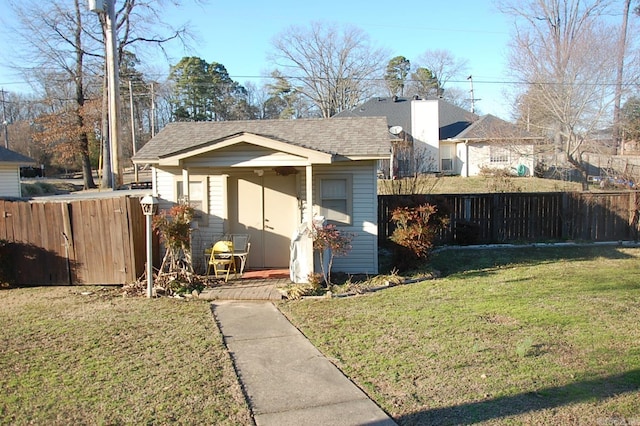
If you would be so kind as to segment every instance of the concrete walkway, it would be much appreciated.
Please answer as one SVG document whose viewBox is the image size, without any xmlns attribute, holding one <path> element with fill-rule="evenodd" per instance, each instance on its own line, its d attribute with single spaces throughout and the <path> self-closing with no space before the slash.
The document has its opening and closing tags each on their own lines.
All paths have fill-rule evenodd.
<svg viewBox="0 0 640 426">
<path fill-rule="evenodd" d="M 316 425 L 361 425 L 390 426 L 396 424 L 372 401 L 317 350 L 270 302 L 242 301 L 214 301 L 212 305 L 215 318 L 220 328 L 246 394 L 257 426 Z"/>
<path fill-rule="evenodd" d="M 289 283 L 289 279 L 250 279 L 246 280 L 242 280 L 230 281 L 224 285 L 204 289 L 200 294 L 199 298 L 207 300 L 258 300 L 269 301 L 282 300 L 283 296 L 281 292 L 276 289 Z"/>
</svg>

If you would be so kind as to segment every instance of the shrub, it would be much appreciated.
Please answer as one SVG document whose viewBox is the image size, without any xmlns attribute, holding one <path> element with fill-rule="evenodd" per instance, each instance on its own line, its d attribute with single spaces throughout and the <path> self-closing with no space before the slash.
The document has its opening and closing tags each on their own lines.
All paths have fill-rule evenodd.
<svg viewBox="0 0 640 426">
<path fill-rule="evenodd" d="M 189 293 L 194 289 L 200 291 L 203 286 L 199 279 L 193 273 L 191 254 L 191 222 L 194 212 L 193 208 L 185 204 L 177 204 L 167 212 L 154 216 L 153 221 L 154 230 L 159 234 L 166 251 L 156 282 L 163 285 L 171 293 Z"/>
<path fill-rule="evenodd" d="M 398 269 L 405 271 L 414 266 L 421 261 L 427 260 L 432 249 L 438 232 L 447 220 L 440 218 L 436 215 L 437 209 L 435 206 L 428 204 L 424 204 L 414 207 L 399 207 L 392 211 L 391 220 L 395 223 L 395 228 L 389 240 L 406 249 L 396 253 L 396 261 Z"/>
<path fill-rule="evenodd" d="M 351 242 L 355 234 L 340 231 L 334 224 L 328 224 L 321 227 L 316 227 L 313 231 L 313 249 L 318 252 L 324 280 L 327 287 L 331 286 L 331 272 L 334 256 L 345 256 L 352 249 Z M 325 271 L 325 260 L 329 261 Z M 325 259 L 327 253 L 329 258 Z"/>
</svg>

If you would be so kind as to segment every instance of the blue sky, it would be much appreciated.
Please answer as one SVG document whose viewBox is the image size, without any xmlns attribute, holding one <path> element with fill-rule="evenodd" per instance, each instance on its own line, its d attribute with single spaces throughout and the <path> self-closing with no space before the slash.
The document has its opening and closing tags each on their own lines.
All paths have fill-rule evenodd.
<svg viewBox="0 0 640 426">
<path fill-rule="evenodd" d="M 211 0 L 206 6 L 188 5 L 169 12 L 173 23 L 190 22 L 190 28 L 200 36 L 191 52 L 173 51 L 177 59 L 186 54 L 193 54 L 211 62 L 215 61 L 224 64 L 230 74 L 238 82 L 253 81 L 259 84 L 260 80 L 246 78 L 268 74 L 273 67 L 267 60 L 267 55 L 271 50 L 271 39 L 291 25 L 307 25 L 313 21 L 335 22 L 355 25 L 367 33 L 375 45 L 389 50 L 391 56 L 402 55 L 412 61 L 427 50 L 441 49 L 450 51 L 455 57 L 468 60 L 468 73 L 474 76 L 474 98 L 479 99 L 475 106 L 483 113 L 490 113 L 508 119 L 510 108 L 503 92 L 512 88 L 500 83 L 509 80 L 506 76 L 506 50 L 510 37 L 511 26 L 509 18 L 499 13 L 491 1 L 477 0 L 443 2 L 407 0 L 402 2 L 341 1 L 333 0 L 310 2 L 287 0 L 273 3 L 250 1 L 225 1 Z M 448 84 L 468 91 L 471 85 L 463 78 L 461 82 Z"/>
<path fill-rule="evenodd" d="M 313 21 L 322 21 L 355 25 L 365 31 L 371 38 L 374 45 L 387 49 L 392 56 L 403 55 L 412 61 L 427 50 L 443 49 L 451 52 L 456 58 L 468 60 L 468 74 L 473 75 L 476 108 L 482 113 L 490 113 L 508 119 L 510 108 L 505 91 L 513 88 L 501 83 L 510 80 L 506 75 L 506 50 L 512 27 L 508 18 L 497 11 L 491 1 L 475 0 L 440 2 L 409 0 L 395 3 L 387 2 L 325 0 L 321 2 L 310 2 L 286 0 L 274 2 L 211 0 L 204 6 L 185 0 L 182 6 L 168 8 L 164 14 L 166 21 L 175 26 L 186 23 L 197 37 L 188 52 L 173 45 L 169 51 L 173 64 L 183 56 L 198 56 L 209 62 L 221 62 L 235 81 L 245 84 L 248 80 L 260 85 L 265 81 L 256 77 L 268 75 L 273 67 L 267 60 L 267 55 L 271 50 L 271 39 L 291 25 L 307 25 Z M 0 60 L 0 87 L 10 91 L 23 90 L 16 75 L 2 66 Z M 471 87 L 464 77 L 460 82 L 449 82 L 448 87 L 457 86 L 467 92 Z M 6 33 L 0 32 L 0 58 L 7 47 Z M 168 69 L 168 64 L 158 55 L 156 66 L 160 69 Z"/>
</svg>

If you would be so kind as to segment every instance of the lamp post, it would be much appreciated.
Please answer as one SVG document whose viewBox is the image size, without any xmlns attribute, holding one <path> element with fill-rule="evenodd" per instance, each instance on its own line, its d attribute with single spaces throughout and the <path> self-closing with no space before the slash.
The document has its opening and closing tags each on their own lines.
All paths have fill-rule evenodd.
<svg viewBox="0 0 640 426">
<path fill-rule="evenodd" d="M 158 199 L 150 195 L 145 195 L 140 201 L 141 206 L 146 219 L 146 253 L 147 257 L 146 264 L 147 286 L 147 297 L 149 298 L 153 297 L 153 287 L 152 242 L 152 216 L 156 213 L 158 205 Z"/>
</svg>

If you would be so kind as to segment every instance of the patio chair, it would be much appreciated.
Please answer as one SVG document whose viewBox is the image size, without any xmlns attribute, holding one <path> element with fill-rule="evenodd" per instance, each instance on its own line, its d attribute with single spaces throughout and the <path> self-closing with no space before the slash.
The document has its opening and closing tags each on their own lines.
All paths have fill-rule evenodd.
<svg viewBox="0 0 640 426">
<path fill-rule="evenodd" d="M 234 273 L 234 277 L 237 276 L 237 271 L 233 254 L 233 243 L 230 241 L 219 241 L 213 245 L 208 264 L 207 273 L 208 276 L 212 265 L 213 267 L 216 278 L 217 278 L 219 273 L 223 274 L 226 271 L 225 282 L 227 282 L 232 269 Z"/>
<path fill-rule="evenodd" d="M 250 249 L 250 234 L 231 234 L 231 240 L 233 244 L 233 257 L 240 259 L 240 275 L 243 274 L 247 259 Z"/>
</svg>

